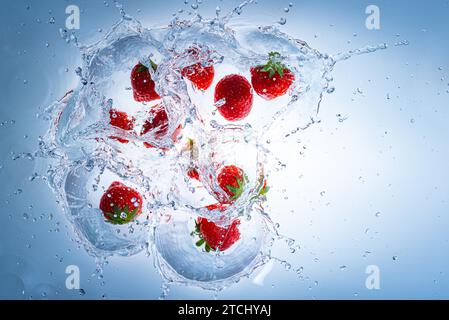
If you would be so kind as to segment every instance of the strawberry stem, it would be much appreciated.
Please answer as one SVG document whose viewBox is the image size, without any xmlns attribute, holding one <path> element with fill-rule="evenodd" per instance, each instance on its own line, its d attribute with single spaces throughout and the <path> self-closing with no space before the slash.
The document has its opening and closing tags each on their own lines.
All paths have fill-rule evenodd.
<svg viewBox="0 0 449 320">
<path fill-rule="evenodd" d="M 264 65 L 263 65 L 261 70 L 264 72 L 269 72 L 269 76 L 270 80 L 277 72 L 281 78 L 284 76 L 284 69 L 286 69 L 286 66 L 279 60 L 281 56 L 279 52 L 271 52 L 267 55 L 269 56 L 269 61 Z"/>
<path fill-rule="evenodd" d="M 231 200 L 235 200 L 239 198 L 242 194 L 244 190 L 245 186 L 248 181 L 248 178 L 245 174 L 243 179 L 236 179 L 237 181 L 238 187 L 235 187 L 231 185 L 227 185 L 226 187 L 229 191 L 233 193 Z"/>
<path fill-rule="evenodd" d="M 141 72 L 146 72 L 148 71 L 148 67 L 142 63 L 139 64 L 141 64 L 139 68 L 138 67 L 138 72 L 143 73 Z M 157 67 L 158 67 L 156 63 L 151 59 L 149 59 L 149 61 L 150 65 L 153 70 L 153 71 L 157 71 Z"/>
</svg>

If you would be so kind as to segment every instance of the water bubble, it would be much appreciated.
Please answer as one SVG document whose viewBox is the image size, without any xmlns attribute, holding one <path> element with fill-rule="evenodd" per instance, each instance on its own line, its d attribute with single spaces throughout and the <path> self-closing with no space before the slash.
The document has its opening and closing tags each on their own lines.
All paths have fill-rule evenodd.
<svg viewBox="0 0 449 320">
<path fill-rule="evenodd" d="M 283 25 L 285 25 L 287 22 L 286 18 L 282 17 L 281 17 L 278 22 L 278 24 Z"/>
<path fill-rule="evenodd" d="M 39 174 L 38 173 L 34 173 L 29 177 L 29 181 L 32 182 L 37 178 L 39 177 Z"/>
<path fill-rule="evenodd" d="M 198 5 L 197 3 L 192 3 L 191 7 L 193 8 L 191 9 L 197 10 L 199 6 Z"/>
</svg>

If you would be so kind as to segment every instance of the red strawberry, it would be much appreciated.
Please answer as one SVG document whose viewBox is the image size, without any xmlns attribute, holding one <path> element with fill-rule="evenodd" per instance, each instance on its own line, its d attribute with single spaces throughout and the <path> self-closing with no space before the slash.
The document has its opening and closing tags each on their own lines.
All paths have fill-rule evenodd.
<svg viewBox="0 0 449 320">
<path fill-rule="evenodd" d="M 152 130 L 155 138 L 160 139 L 166 135 L 168 131 L 168 116 L 164 107 L 160 104 L 157 105 L 153 106 L 150 110 L 151 115 L 149 119 L 147 119 L 143 126 L 142 130 L 141 135 L 144 135 Z"/>
<path fill-rule="evenodd" d="M 148 102 L 154 100 L 160 99 L 160 96 L 156 93 L 155 88 L 155 84 L 151 77 L 149 70 L 144 64 L 138 63 L 133 69 L 131 73 L 131 84 L 133 89 L 134 99 L 139 102 Z M 150 60 L 151 67 L 156 71 L 157 66 L 154 62 Z"/>
<path fill-rule="evenodd" d="M 101 198 L 99 207 L 103 214 L 107 222 L 114 224 L 118 224 L 122 225 L 134 220 L 142 211 L 142 196 L 135 190 L 126 186 L 119 182 L 113 182 Z"/>
<path fill-rule="evenodd" d="M 228 198 L 226 199 L 220 199 L 222 203 L 231 203 L 240 197 L 244 190 L 245 185 L 247 181 L 247 178 L 242 169 L 239 168 L 233 165 L 223 167 L 219 174 L 217 178 L 218 183 L 222 190 L 227 194 Z M 218 198 L 222 195 L 217 194 Z"/>
<path fill-rule="evenodd" d="M 135 119 L 134 117 L 130 117 L 124 112 L 118 111 L 114 109 L 111 109 L 109 113 L 110 119 L 110 124 L 115 127 L 128 131 L 130 131 L 134 129 L 134 125 Z M 127 143 L 130 142 L 126 139 L 114 136 L 109 137 L 122 143 Z"/>
<path fill-rule="evenodd" d="M 209 205 L 205 207 L 205 208 L 209 210 L 209 211 L 218 210 L 222 212 L 229 206 L 227 204 L 217 203 L 215 204 Z"/>
<path fill-rule="evenodd" d="M 181 74 L 192 82 L 193 86 L 200 90 L 207 90 L 213 82 L 214 78 L 215 70 L 212 65 L 208 66 L 203 66 L 202 62 L 199 62 L 192 65 L 182 68 Z M 187 54 L 196 58 L 197 62 L 200 54 L 199 48 L 192 47 L 187 50 Z"/>
<path fill-rule="evenodd" d="M 276 98 L 285 94 L 295 80 L 294 74 L 279 60 L 280 54 L 276 52 L 271 52 L 269 55 L 269 61 L 264 65 L 251 68 L 251 72 L 252 78 L 251 77 L 252 86 L 258 95 L 267 100 L 271 100 Z"/>
<path fill-rule="evenodd" d="M 152 131 L 156 139 L 163 139 L 167 135 L 169 127 L 168 118 L 167 112 L 162 104 L 157 104 L 150 109 L 151 116 L 144 124 L 142 128 L 141 135 L 144 135 L 149 132 Z M 174 132 L 172 136 L 172 140 L 176 141 L 182 129 L 182 125 L 179 125 L 177 129 Z M 145 142 L 144 141 L 144 145 L 148 148 L 154 148 L 154 146 L 149 143 Z"/>
<path fill-rule="evenodd" d="M 181 73 L 185 77 L 191 81 L 194 86 L 199 90 L 207 90 L 211 85 L 214 79 L 215 70 L 213 66 L 204 66 L 200 63 L 196 63 L 196 64 L 183 68 Z"/>
<path fill-rule="evenodd" d="M 215 89 L 215 103 L 218 108 L 218 110 L 223 117 L 229 121 L 238 121 L 244 119 L 251 111 L 253 103 L 253 95 L 250 83 L 242 75 L 232 74 L 234 75 L 229 75 L 221 79 L 218 83 Z"/>
<path fill-rule="evenodd" d="M 200 178 L 199 173 L 196 168 L 192 167 L 193 168 L 190 168 L 187 172 L 188 177 L 191 179 L 198 180 L 199 182 Z"/>
<path fill-rule="evenodd" d="M 198 218 L 196 225 L 196 230 L 192 233 L 198 235 L 200 239 L 196 244 L 200 248 L 204 243 L 206 252 L 215 251 L 224 251 L 228 249 L 235 243 L 240 239 L 240 233 L 238 227 L 240 223 L 239 219 L 234 220 L 228 227 L 222 227 L 204 218 Z"/>
</svg>

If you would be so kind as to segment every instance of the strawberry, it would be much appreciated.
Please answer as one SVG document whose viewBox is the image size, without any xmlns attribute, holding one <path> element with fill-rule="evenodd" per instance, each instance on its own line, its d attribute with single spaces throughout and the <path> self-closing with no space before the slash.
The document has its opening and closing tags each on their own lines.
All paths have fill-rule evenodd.
<svg viewBox="0 0 449 320">
<path fill-rule="evenodd" d="M 229 121 L 238 121 L 243 119 L 248 116 L 252 108 L 253 102 L 253 95 L 250 83 L 242 75 L 232 74 L 221 79 L 218 83 L 215 89 L 215 104 L 218 108 L 219 113 L 226 119 Z"/>
<path fill-rule="evenodd" d="M 169 127 L 169 121 L 167 113 L 164 106 L 161 104 L 157 104 L 150 109 L 151 114 L 150 118 L 146 120 L 142 128 L 141 135 L 144 135 L 151 131 L 152 131 L 156 139 L 163 139 L 167 135 Z M 177 129 L 174 132 L 172 136 L 172 140 L 176 141 L 182 129 L 182 125 L 179 125 Z M 144 145 L 148 148 L 154 148 L 154 146 L 149 143 L 145 142 L 144 141 Z"/>
<path fill-rule="evenodd" d="M 192 167 L 191 166 L 187 172 L 188 177 L 191 179 L 198 180 L 198 181 L 200 180 L 200 176 L 198 170 L 196 168 Z"/>
<path fill-rule="evenodd" d="M 154 100 L 160 99 L 160 96 L 156 93 L 155 88 L 155 84 L 151 77 L 149 70 L 146 66 L 139 62 L 133 69 L 131 73 L 131 84 L 133 89 L 134 99 L 139 102 L 148 102 Z M 150 64 L 155 72 L 157 68 L 157 65 L 150 59 Z"/>
<path fill-rule="evenodd" d="M 196 162 L 198 159 L 198 151 L 199 153 L 198 147 L 194 139 L 189 138 L 188 137 L 187 142 L 180 152 L 183 154 L 187 154 L 190 159 L 190 163 L 189 167 L 187 171 L 187 176 L 191 179 L 200 181 L 200 176 Z"/>
<path fill-rule="evenodd" d="M 267 100 L 272 100 L 285 94 L 295 80 L 294 74 L 279 60 L 280 54 L 276 52 L 269 52 L 269 61 L 264 65 L 258 66 L 251 68 L 251 82 L 254 89 L 258 95 Z"/>
<path fill-rule="evenodd" d="M 142 211 L 142 196 L 135 190 L 119 182 L 113 182 L 101 198 L 99 207 L 103 214 L 107 222 L 120 225 L 128 223 L 134 220 Z"/>
<path fill-rule="evenodd" d="M 134 129 L 134 125 L 135 119 L 134 117 L 130 117 L 124 112 L 118 111 L 112 108 L 109 112 L 110 120 L 110 124 L 114 127 L 115 127 L 128 131 L 130 131 Z M 127 143 L 130 142 L 126 139 L 114 136 L 109 137 L 122 143 Z"/>
<path fill-rule="evenodd" d="M 217 203 L 215 204 L 209 205 L 205 207 L 207 210 L 211 211 L 218 210 L 222 212 L 229 206 L 227 204 Z"/>
<path fill-rule="evenodd" d="M 204 218 L 198 218 L 196 222 L 196 228 L 192 235 L 196 235 L 200 238 L 195 244 L 199 247 L 205 245 L 206 252 L 215 251 L 224 251 L 228 249 L 235 243 L 240 239 L 240 233 L 238 227 L 240 223 L 239 219 L 234 220 L 228 227 L 222 227 Z"/>
<path fill-rule="evenodd" d="M 154 133 L 154 137 L 158 139 L 162 139 L 166 135 L 168 131 L 168 116 L 164 107 L 160 104 L 153 106 L 150 110 L 151 115 L 149 119 L 146 120 L 142 128 L 141 136 L 151 131 Z M 149 144 L 145 142 L 145 146 L 150 147 L 154 147 Z"/>
<path fill-rule="evenodd" d="M 200 62 L 199 62 L 183 68 L 181 74 L 192 82 L 193 86 L 199 90 L 207 90 L 211 85 L 214 79 L 215 70 L 213 65 L 205 66 Z M 199 58 L 200 53 L 199 49 L 195 47 L 192 47 L 187 50 L 187 54 L 193 57 L 198 61 L 198 56 Z"/>
<path fill-rule="evenodd" d="M 267 180 L 263 177 L 261 177 L 260 182 L 260 183 L 257 194 L 253 196 L 250 200 L 259 199 L 266 199 L 266 197 L 270 189 L 270 188 L 267 184 Z"/>
<path fill-rule="evenodd" d="M 213 66 L 204 66 L 200 63 L 197 63 L 190 66 L 186 67 L 182 69 L 182 75 L 188 79 L 192 82 L 193 86 L 199 90 L 207 90 L 211 85 L 214 79 L 215 70 Z"/>
<path fill-rule="evenodd" d="M 222 203 L 232 203 L 241 196 L 244 190 L 245 185 L 248 179 L 244 173 L 243 170 L 233 165 L 223 167 L 219 174 L 217 178 L 218 183 L 221 188 L 226 194 L 228 196 L 227 199 L 220 199 Z M 222 196 L 217 193 L 216 194 L 219 198 Z"/>
</svg>

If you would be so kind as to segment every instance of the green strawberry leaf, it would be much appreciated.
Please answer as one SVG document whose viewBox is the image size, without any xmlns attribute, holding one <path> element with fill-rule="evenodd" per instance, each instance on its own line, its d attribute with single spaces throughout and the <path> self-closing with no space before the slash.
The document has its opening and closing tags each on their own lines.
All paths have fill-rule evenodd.
<svg viewBox="0 0 449 320">
<path fill-rule="evenodd" d="M 267 185 L 266 187 L 262 189 L 259 193 L 259 195 L 263 195 L 263 196 L 267 194 L 270 189 L 269 185 L 268 187 Z"/>
<path fill-rule="evenodd" d="M 113 211 L 113 212 L 106 213 L 104 214 L 106 218 L 106 222 L 116 225 L 123 225 L 128 223 L 134 220 L 137 215 L 138 211 L 138 208 L 133 209 L 135 210 L 129 211 L 127 204 L 123 209 L 117 206 L 114 206 Z"/>
<path fill-rule="evenodd" d="M 148 69 L 145 65 L 141 64 L 137 70 L 139 73 L 146 72 Z"/>
<path fill-rule="evenodd" d="M 200 240 L 196 242 L 196 246 L 199 247 L 201 247 L 205 242 L 205 240 L 204 239 L 200 239 Z"/>
<path fill-rule="evenodd" d="M 157 71 L 158 65 L 151 59 L 149 59 L 150 63 L 151 66 L 154 71 Z"/>
<path fill-rule="evenodd" d="M 245 176 L 243 180 L 241 179 L 237 179 L 238 188 L 231 185 L 227 185 L 226 187 L 229 191 L 233 193 L 233 195 L 231 198 L 231 200 L 235 200 L 239 198 L 242 194 L 244 190 L 247 180 L 247 176 Z"/>
<path fill-rule="evenodd" d="M 281 57 L 280 53 L 276 52 L 271 52 L 267 55 L 269 56 L 269 60 L 268 61 L 265 65 L 261 66 L 261 70 L 262 72 L 266 72 L 270 75 L 269 76 L 270 79 L 274 77 L 276 73 L 282 78 L 284 75 L 284 70 L 288 68 L 279 60 Z"/>
<path fill-rule="evenodd" d="M 148 66 L 147 68 L 144 64 L 141 63 L 141 64 L 138 69 L 137 71 L 140 73 L 145 72 L 149 71 L 148 70 Z M 157 67 L 158 67 L 156 63 L 151 59 L 149 59 L 149 61 L 150 65 L 153 70 L 153 71 L 157 71 Z"/>
</svg>

